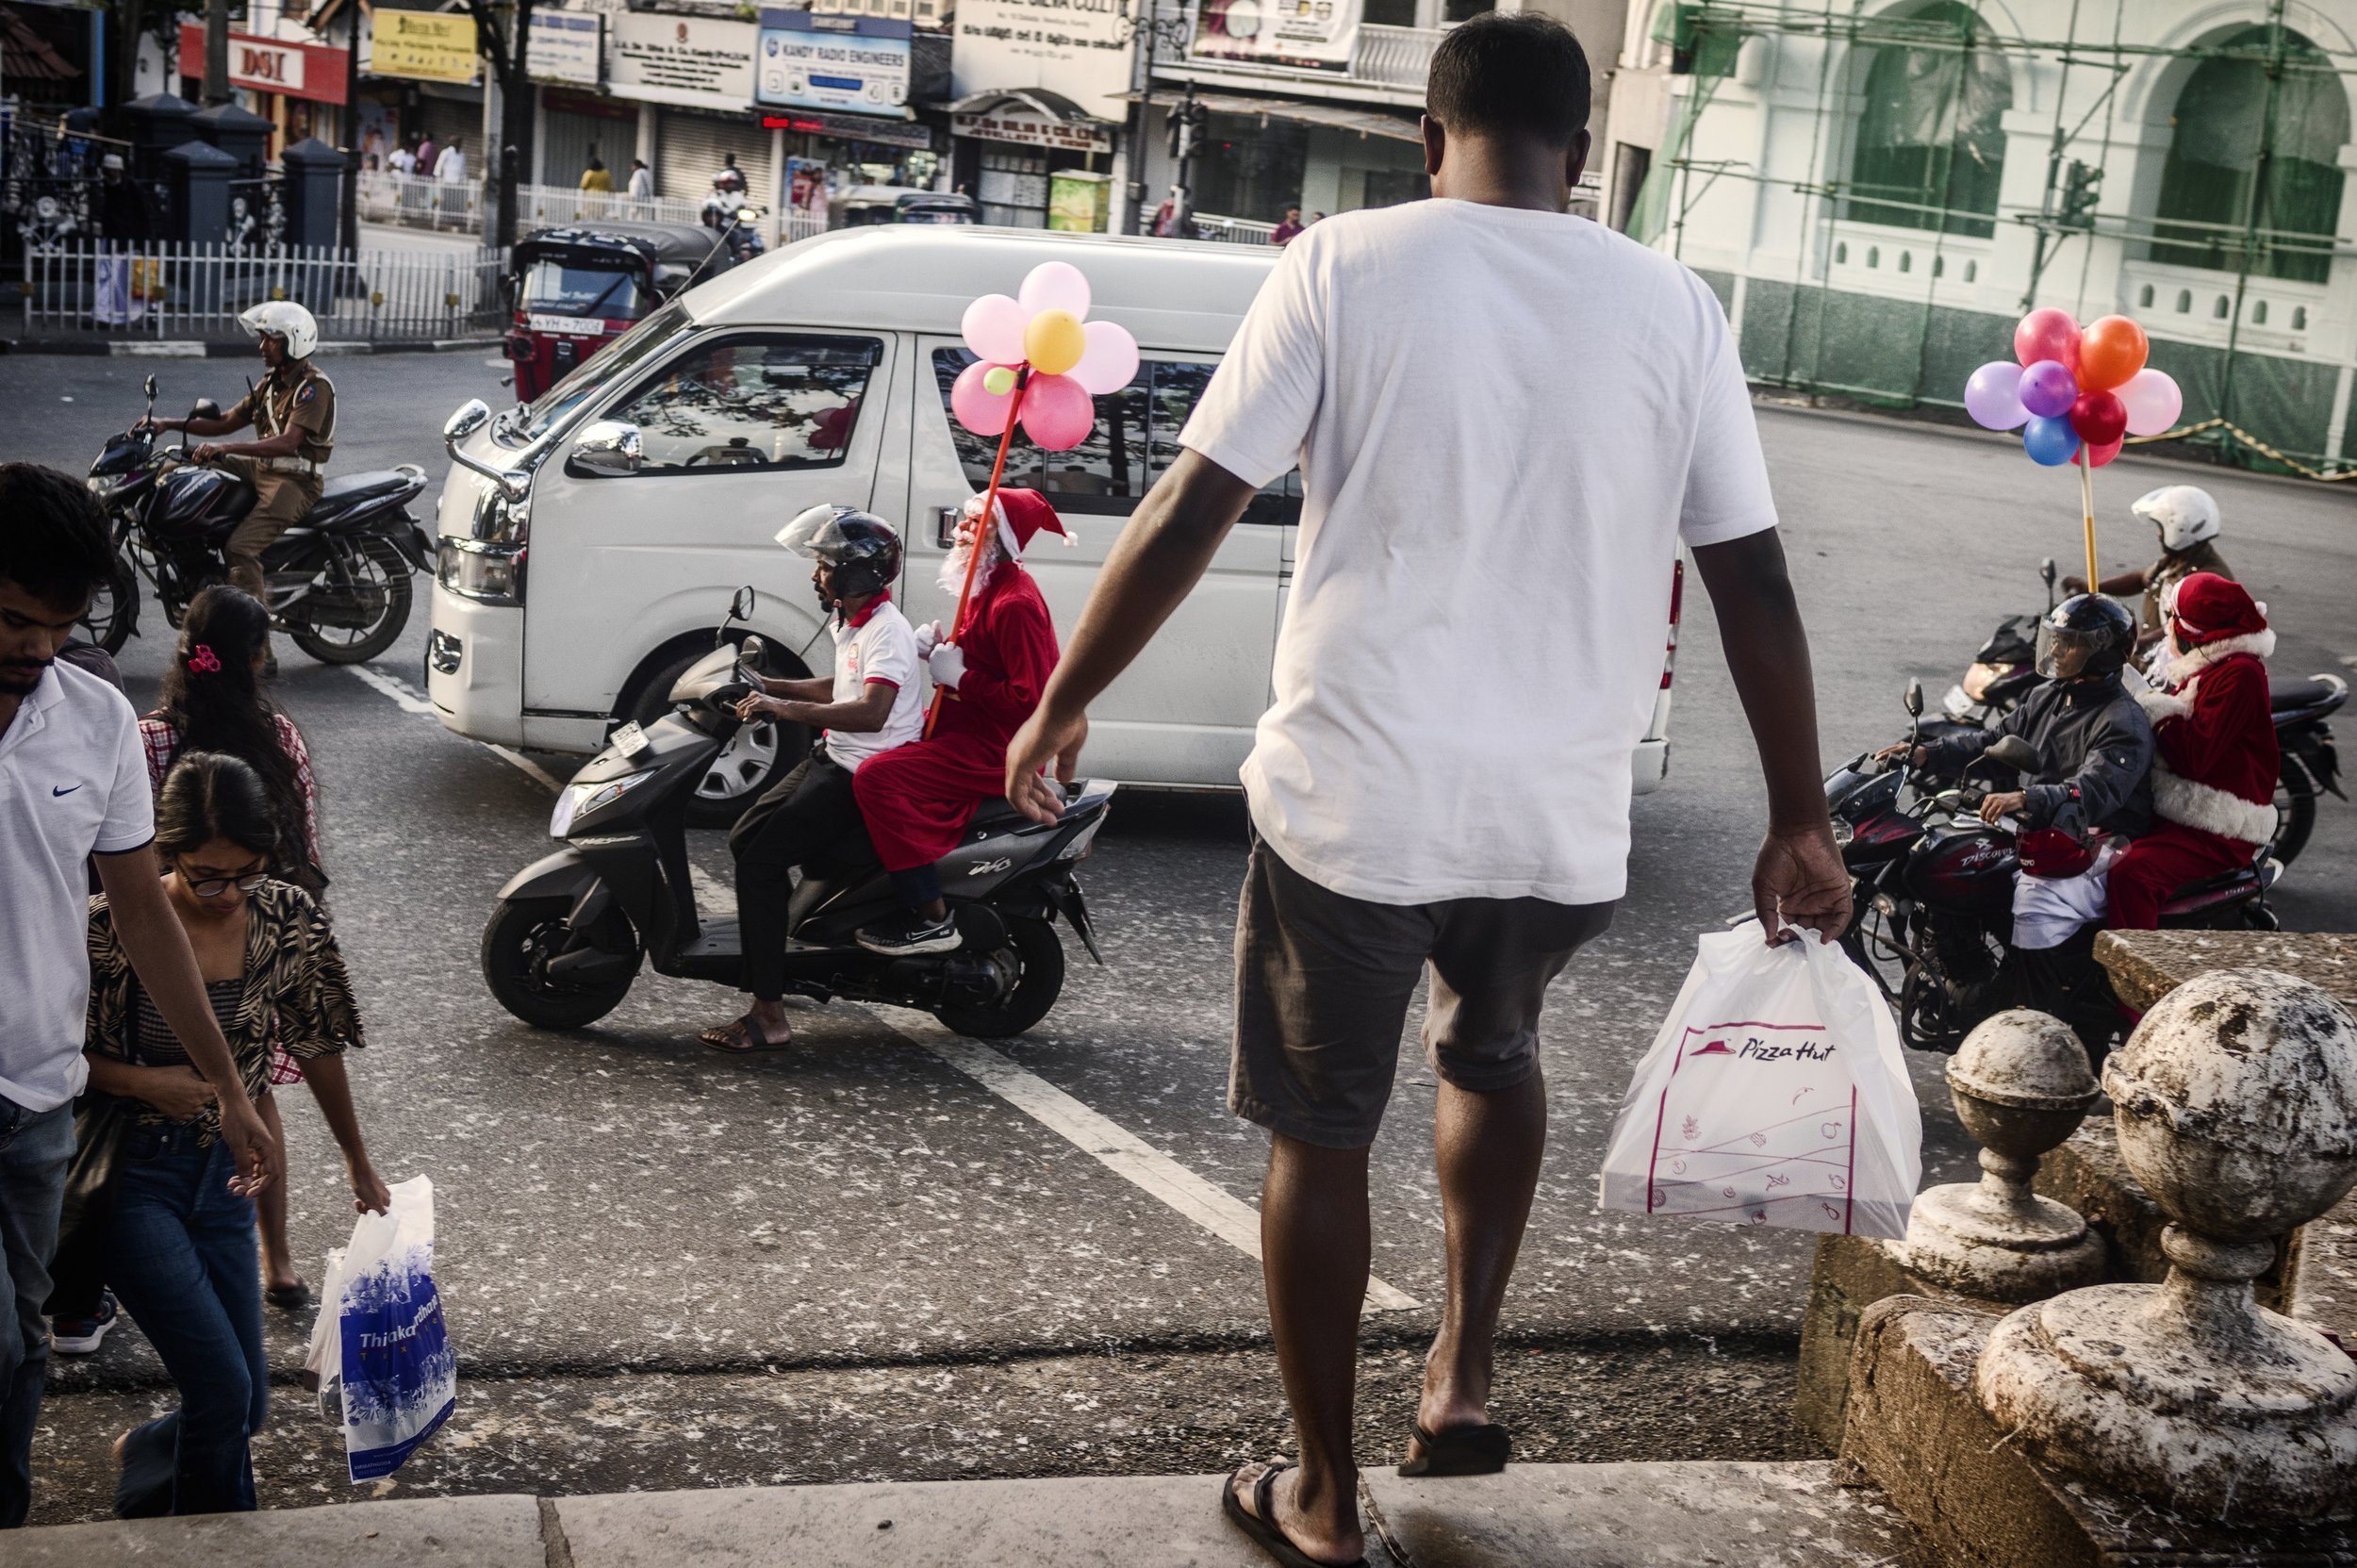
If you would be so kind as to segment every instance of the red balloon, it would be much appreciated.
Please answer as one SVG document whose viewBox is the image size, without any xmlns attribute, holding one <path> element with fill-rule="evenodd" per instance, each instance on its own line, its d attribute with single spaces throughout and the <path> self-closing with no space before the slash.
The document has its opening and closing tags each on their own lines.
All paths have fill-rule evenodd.
<svg viewBox="0 0 2357 1568">
<path fill-rule="evenodd" d="M 2045 360 L 2057 360 L 2077 375 L 2080 363 L 2081 329 L 2072 315 L 2057 307 L 2040 307 L 2026 314 L 2018 324 L 2013 341 L 2018 361 L 2025 367 Z"/>
<path fill-rule="evenodd" d="M 2123 439 L 2117 439 L 2102 445 L 2085 448 L 2090 466 L 2099 468 L 2106 465 L 2119 455 L 2123 446 Z"/>
<path fill-rule="evenodd" d="M 2071 427 L 2091 449 L 2118 443 L 2125 433 L 2127 417 L 2125 407 L 2115 393 L 2104 390 L 2082 392 L 2070 406 L 2069 416 Z"/>
</svg>

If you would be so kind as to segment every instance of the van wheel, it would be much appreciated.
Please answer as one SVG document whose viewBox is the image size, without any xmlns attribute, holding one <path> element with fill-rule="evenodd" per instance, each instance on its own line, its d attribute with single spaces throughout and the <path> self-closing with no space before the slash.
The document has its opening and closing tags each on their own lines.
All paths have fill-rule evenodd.
<svg viewBox="0 0 2357 1568">
<path fill-rule="evenodd" d="M 602 918 L 619 923 L 618 936 L 630 943 L 630 968 L 618 979 L 568 982 L 546 974 L 550 960 L 578 945 L 567 921 L 573 900 L 563 897 L 501 900 L 486 928 L 481 946 L 481 965 L 486 982 L 497 1000 L 519 1019 L 539 1030 L 580 1030 L 608 1014 L 625 999 L 635 979 L 639 954 L 635 937 L 616 910 Z"/>
<path fill-rule="evenodd" d="M 686 802 L 685 822 L 690 828 L 730 828 L 759 796 L 798 766 L 811 752 L 812 734 L 805 726 L 765 721 L 742 726 L 713 759 Z M 669 713 L 668 695 L 678 677 L 705 654 L 701 650 L 687 652 L 659 668 L 642 687 L 627 717 L 648 727 Z"/>
<path fill-rule="evenodd" d="M 1014 968 L 1016 979 L 1007 995 L 996 1005 L 985 1007 L 945 1006 L 933 1010 L 937 1019 L 957 1033 L 981 1038 L 1002 1038 L 1021 1034 L 1045 1017 L 1059 998 L 1064 977 L 1064 954 L 1053 927 L 1046 919 L 1007 917 L 1008 943 L 993 958 Z"/>
</svg>

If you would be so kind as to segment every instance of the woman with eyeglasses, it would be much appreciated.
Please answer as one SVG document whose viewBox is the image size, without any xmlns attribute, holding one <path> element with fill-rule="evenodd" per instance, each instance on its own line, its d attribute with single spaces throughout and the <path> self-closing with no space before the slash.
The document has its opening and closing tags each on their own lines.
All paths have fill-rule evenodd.
<svg viewBox="0 0 2357 1568">
<path fill-rule="evenodd" d="M 107 1279 L 161 1357 L 182 1396 L 179 1410 L 135 1428 L 118 1441 L 117 1514 L 127 1517 L 255 1510 L 250 1442 L 267 1413 L 267 1384 L 253 1201 L 230 1190 L 235 1159 L 222 1144 L 212 1094 L 131 971 L 102 898 L 92 900 L 89 941 L 91 979 L 87 1048 L 91 1095 L 114 1098 L 114 1116 L 83 1116 L 84 1155 L 100 1135 L 120 1140 L 106 1166 L 110 1213 L 103 1246 Z M 183 922 L 218 1018 L 252 1095 L 266 1093 L 273 1042 L 303 1063 L 325 1117 L 348 1155 L 356 1209 L 385 1210 L 387 1191 L 370 1164 L 354 1114 L 342 1052 L 364 1042 L 341 955 L 326 920 L 307 893 L 271 875 L 282 831 L 269 792 L 254 769 L 233 756 L 189 751 L 176 761 L 159 794 L 156 844 L 169 902 Z"/>
</svg>

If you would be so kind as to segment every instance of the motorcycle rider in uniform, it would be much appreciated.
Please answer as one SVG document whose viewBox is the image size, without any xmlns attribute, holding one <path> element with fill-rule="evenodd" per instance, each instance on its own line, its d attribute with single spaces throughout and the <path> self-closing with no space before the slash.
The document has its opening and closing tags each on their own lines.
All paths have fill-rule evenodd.
<svg viewBox="0 0 2357 1568">
<path fill-rule="evenodd" d="M 203 439 L 190 454 L 191 462 L 221 467 L 244 478 L 255 488 L 255 503 L 229 536 L 224 551 L 230 582 L 268 606 L 271 602 L 261 557 L 266 548 L 309 511 L 323 491 L 323 470 L 333 449 L 337 410 L 335 388 L 312 361 L 320 336 L 313 313 L 293 302 L 272 301 L 254 306 L 239 317 L 240 325 L 255 337 L 268 374 L 230 409 L 217 418 L 154 419 L 149 427 L 165 431 L 182 430 Z M 257 438 L 240 443 L 211 440 L 252 425 Z M 267 660 L 266 673 L 275 673 L 274 654 Z"/>
<path fill-rule="evenodd" d="M 2136 644 L 2139 657 L 2164 640 L 2163 604 L 2166 595 L 2188 575 L 2205 571 L 2232 581 L 2234 575 L 2214 545 L 2221 531 L 2221 518 L 2216 502 L 2207 491 L 2190 485 L 2170 485 L 2151 490 L 2133 503 L 2134 514 L 2154 523 L 2163 553 L 2153 566 L 2102 580 L 2097 591 L 2117 597 L 2141 593 Z M 2087 585 L 2075 575 L 2061 580 L 2065 593 L 2087 592 Z"/>
<path fill-rule="evenodd" d="M 2048 679 L 1992 728 L 1946 737 L 1914 748 L 1911 766 L 1939 777 L 1957 776 L 2001 736 L 2017 735 L 2036 749 L 2042 766 L 2017 789 L 1986 795 L 1979 813 L 1992 826 L 2015 817 L 2020 870 L 2016 879 L 2012 938 L 1997 976 L 1952 999 L 1968 1023 L 2010 1004 L 2035 1007 L 2069 1022 L 2094 1055 L 2104 1048 L 2116 1018 L 2116 1003 L 2091 951 L 2106 910 L 2104 880 L 2120 843 L 2147 832 L 2152 819 L 2151 766 L 2155 745 L 2151 723 L 2121 678 L 2135 640 L 2136 620 L 2123 604 L 2101 595 L 2080 594 L 2058 604 L 2038 627 L 2036 668 Z M 2113 835 L 2102 851 L 2090 851 L 2080 840 L 2095 829 Z M 1877 754 L 1889 759 L 1907 750 L 1904 742 Z"/>
</svg>

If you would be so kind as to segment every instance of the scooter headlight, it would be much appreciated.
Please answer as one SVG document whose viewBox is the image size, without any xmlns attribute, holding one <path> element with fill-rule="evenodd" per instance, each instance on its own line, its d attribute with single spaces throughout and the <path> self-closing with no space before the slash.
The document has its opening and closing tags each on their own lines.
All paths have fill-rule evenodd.
<svg viewBox="0 0 2357 1568">
<path fill-rule="evenodd" d="M 608 781 L 569 784 L 559 794 L 550 823 L 551 837 L 567 837 L 575 822 L 594 816 L 655 775 L 653 768 Z"/>
</svg>

